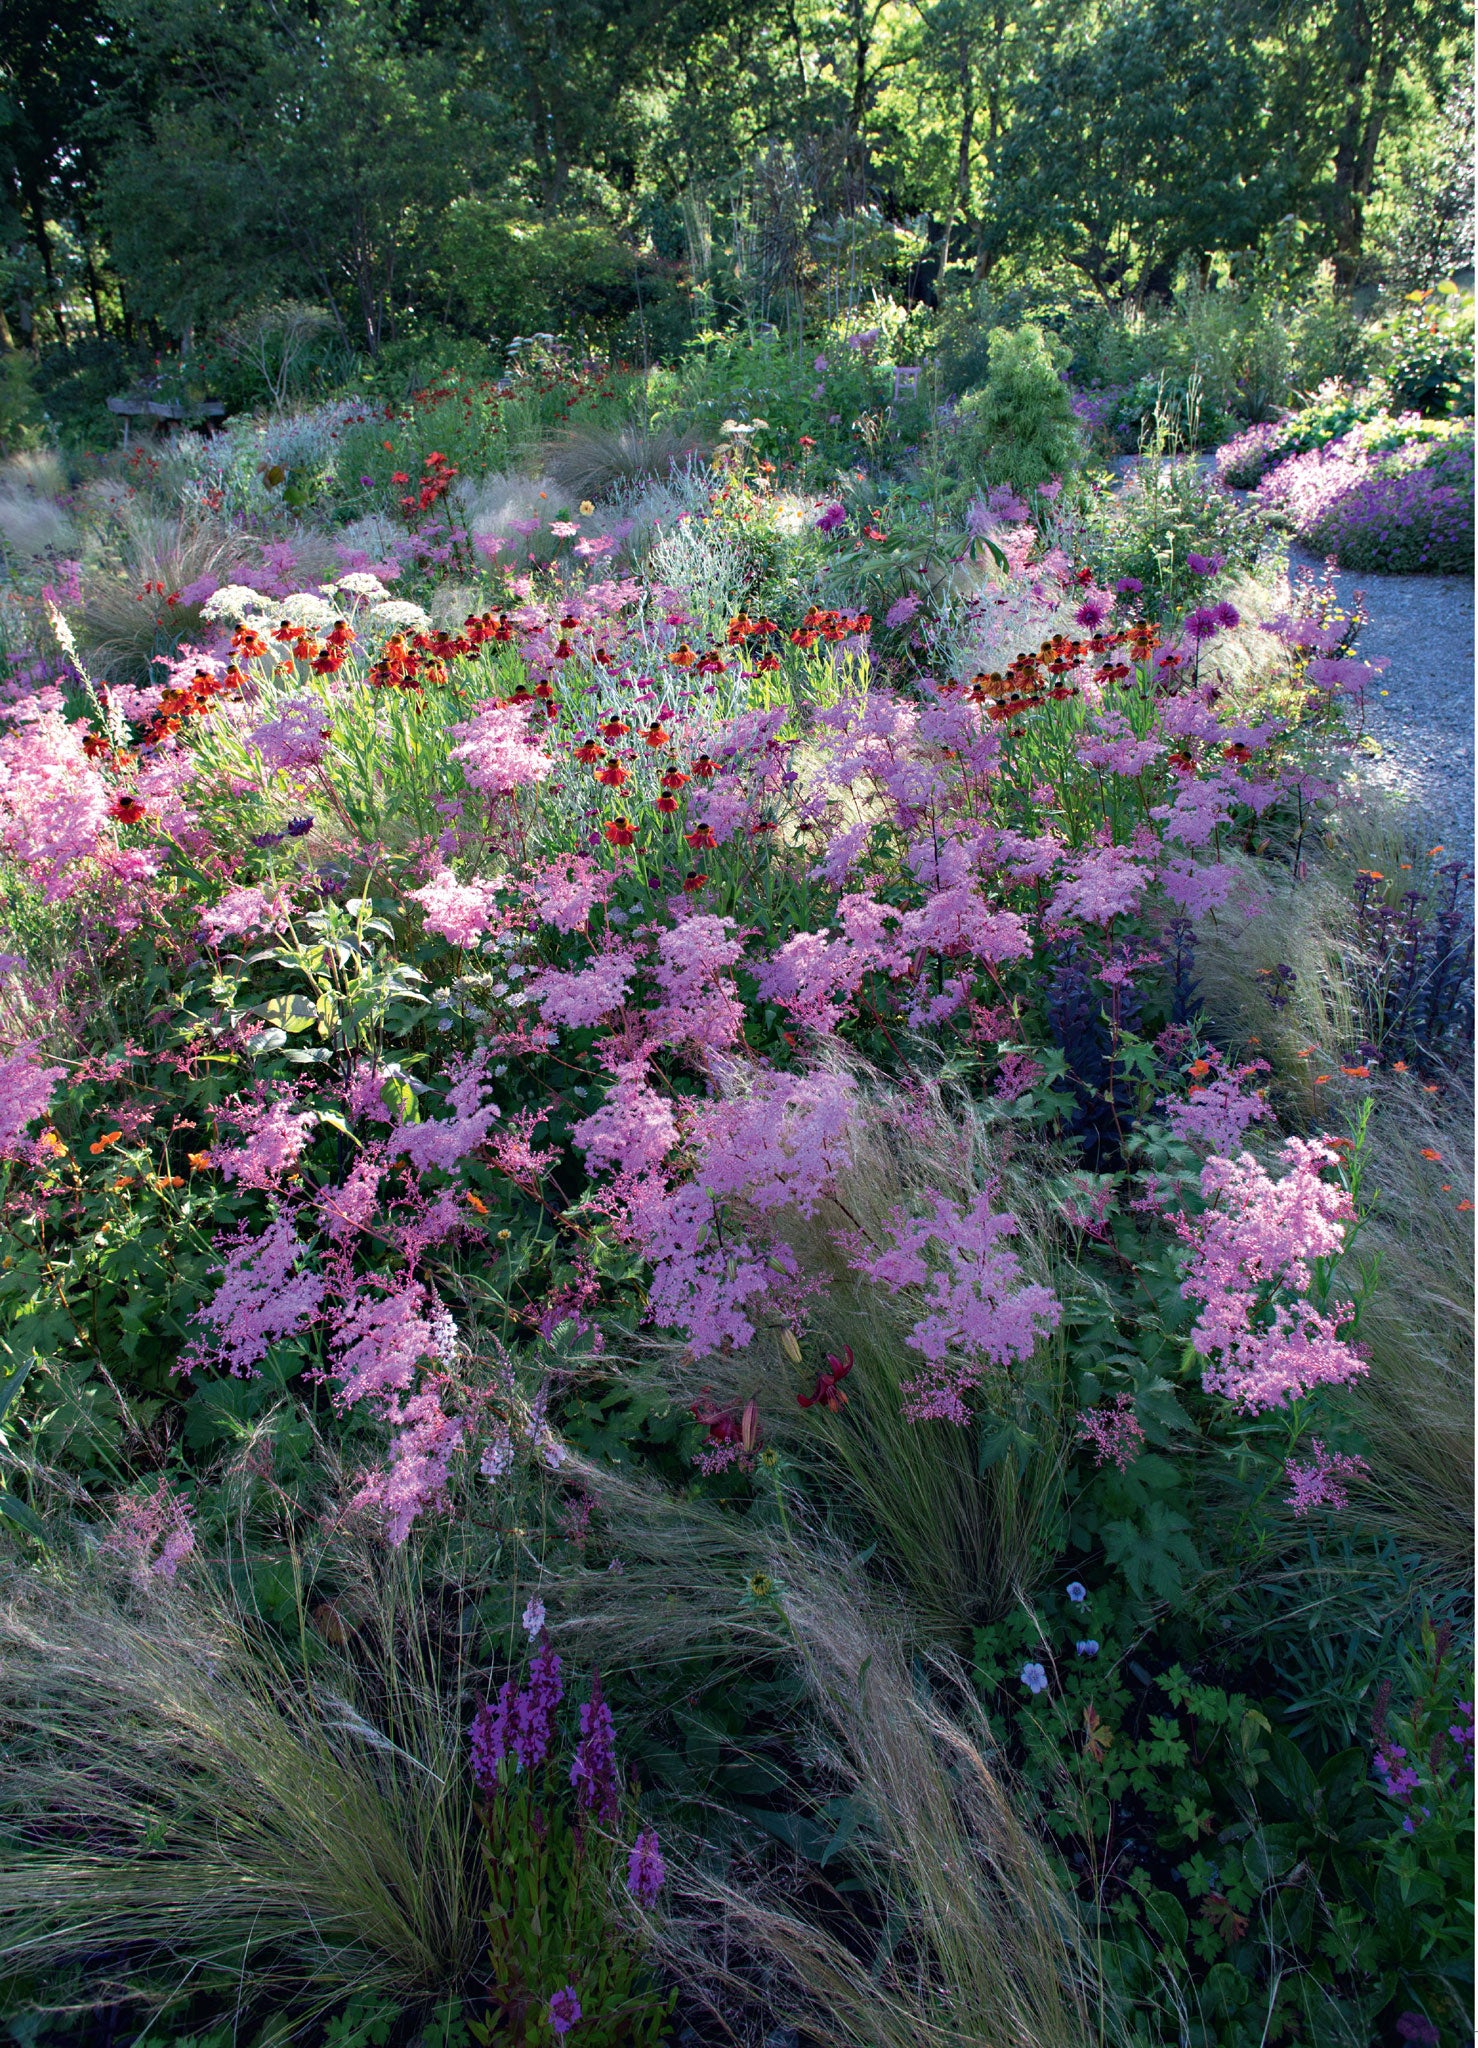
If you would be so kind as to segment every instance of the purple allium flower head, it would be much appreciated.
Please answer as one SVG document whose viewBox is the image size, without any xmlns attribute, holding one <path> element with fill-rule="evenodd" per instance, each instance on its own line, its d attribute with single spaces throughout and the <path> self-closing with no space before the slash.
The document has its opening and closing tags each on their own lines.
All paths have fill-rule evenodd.
<svg viewBox="0 0 1478 2048">
<path fill-rule="evenodd" d="M 1206 608 L 1197 608 L 1187 614 L 1183 622 L 1183 631 L 1191 640 L 1199 642 L 1211 639 L 1219 629 L 1219 621 L 1214 610 Z"/>
<path fill-rule="evenodd" d="M 642 1906 L 652 1908 L 665 1880 L 665 1864 L 660 1851 L 656 1830 L 646 1829 L 639 1833 L 629 1856 L 627 1887 Z"/>
<path fill-rule="evenodd" d="M 567 1985 L 552 1995 L 548 2007 L 548 2016 L 552 2030 L 556 2035 L 563 2036 L 569 2033 L 582 2017 L 582 2007 L 574 1985 Z"/>
<path fill-rule="evenodd" d="M 1230 630 L 1240 625 L 1240 614 L 1234 606 L 1223 599 L 1214 607 L 1213 615 L 1222 627 Z"/>
<path fill-rule="evenodd" d="M 1187 567 L 1192 574 L 1203 577 L 1216 574 L 1225 563 L 1225 554 L 1217 553 L 1209 557 L 1193 551 L 1187 554 Z"/>
<path fill-rule="evenodd" d="M 579 1804 L 607 1823 L 615 1819 L 618 1807 L 614 1725 L 610 1710 L 602 1695 L 598 1670 L 593 1675 L 590 1701 L 579 1708 L 581 1737 L 570 1771 L 570 1782 L 576 1789 Z"/>
<path fill-rule="evenodd" d="M 1046 1690 L 1049 1682 L 1044 1668 L 1039 1662 L 1029 1661 L 1023 1665 L 1020 1675 L 1020 1681 L 1034 1696 Z"/>
</svg>

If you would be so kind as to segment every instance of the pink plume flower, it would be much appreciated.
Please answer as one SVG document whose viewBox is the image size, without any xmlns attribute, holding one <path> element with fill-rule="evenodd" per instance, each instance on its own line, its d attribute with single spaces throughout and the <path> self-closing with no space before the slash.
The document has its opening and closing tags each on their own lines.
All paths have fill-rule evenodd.
<svg viewBox="0 0 1478 2048">
<path fill-rule="evenodd" d="M 962 1209 L 938 1193 L 930 1196 L 930 1215 L 894 1218 L 892 1248 L 878 1255 L 853 1258 L 854 1266 L 895 1293 L 919 1289 L 926 1305 L 905 1341 L 926 1360 L 926 1370 L 905 1387 L 905 1415 L 911 1420 L 943 1419 L 962 1425 L 970 1419 L 964 1396 L 979 1384 L 988 1368 L 1029 1358 L 1041 1334 L 1059 1321 L 1061 1307 L 1050 1289 L 1037 1283 L 1024 1283 L 1019 1258 L 1001 1243 L 1019 1228 L 1014 1214 L 992 1208 L 992 1192 L 987 1188 Z"/>
</svg>

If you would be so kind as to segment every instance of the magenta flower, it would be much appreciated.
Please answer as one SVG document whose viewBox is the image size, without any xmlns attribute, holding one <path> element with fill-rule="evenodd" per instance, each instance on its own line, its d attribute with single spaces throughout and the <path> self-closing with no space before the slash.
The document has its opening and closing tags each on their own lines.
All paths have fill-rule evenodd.
<svg viewBox="0 0 1478 2048">
<path fill-rule="evenodd" d="M 554 1993 L 549 2002 L 548 2015 L 551 2027 L 555 2034 L 561 2036 L 568 2034 L 582 2017 L 582 2007 L 574 1986 L 567 1985 Z"/>
<path fill-rule="evenodd" d="M 826 508 L 817 520 L 817 530 L 829 534 L 834 532 L 846 523 L 847 515 L 845 508 L 841 503 L 833 503 Z"/>
<path fill-rule="evenodd" d="M 639 1833 L 629 1856 L 627 1882 L 628 1888 L 641 1905 L 649 1909 L 655 1905 L 657 1897 L 665 1881 L 666 1872 L 656 1830 L 646 1829 Z"/>
<path fill-rule="evenodd" d="M 616 1818 L 618 1807 L 614 1725 L 610 1710 L 602 1696 L 599 1671 L 593 1673 L 591 1699 L 580 1708 L 581 1737 L 570 1771 L 570 1782 L 575 1788 L 580 1806 L 594 1812 L 599 1819 L 608 1823 Z"/>
</svg>

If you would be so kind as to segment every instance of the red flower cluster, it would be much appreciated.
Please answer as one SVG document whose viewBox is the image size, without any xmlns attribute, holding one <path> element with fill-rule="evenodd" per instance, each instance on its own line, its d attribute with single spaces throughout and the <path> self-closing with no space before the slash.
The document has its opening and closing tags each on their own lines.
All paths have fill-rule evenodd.
<svg viewBox="0 0 1478 2048">
<path fill-rule="evenodd" d="M 400 502 L 402 510 L 408 514 L 430 511 L 449 490 L 460 472 L 445 456 L 436 450 L 424 457 L 422 482 L 415 494 L 402 496 Z M 396 480 L 404 480 L 404 473 L 396 472 Z"/>
<path fill-rule="evenodd" d="M 871 615 L 865 612 L 854 615 L 824 610 L 813 606 L 806 614 L 799 628 L 792 630 L 789 637 L 793 644 L 804 649 L 814 646 L 819 639 L 829 642 L 838 642 L 854 635 L 866 634 L 871 629 Z"/>
</svg>

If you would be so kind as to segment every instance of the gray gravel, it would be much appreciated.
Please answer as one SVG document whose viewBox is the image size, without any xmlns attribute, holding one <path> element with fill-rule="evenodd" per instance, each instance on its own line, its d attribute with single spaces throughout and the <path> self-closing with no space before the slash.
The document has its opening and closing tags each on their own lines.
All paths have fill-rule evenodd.
<svg viewBox="0 0 1478 2048">
<path fill-rule="evenodd" d="M 1347 607 L 1361 589 L 1369 621 L 1359 637 L 1358 653 L 1368 661 L 1384 657 L 1389 664 L 1367 699 L 1367 730 L 1377 752 L 1360 765 L 1363 774 L 1411 803 L 1413 836 L 1443 846 L 1451 857 L 1474 859 L 1474 583 L 1452 576 L 1359 575 L 1340 570 L 1335 577 L 1341 600 Z M 1297 546 L 1290 549 L 1290 570 L 1323 564 Z"/>
</svg>

